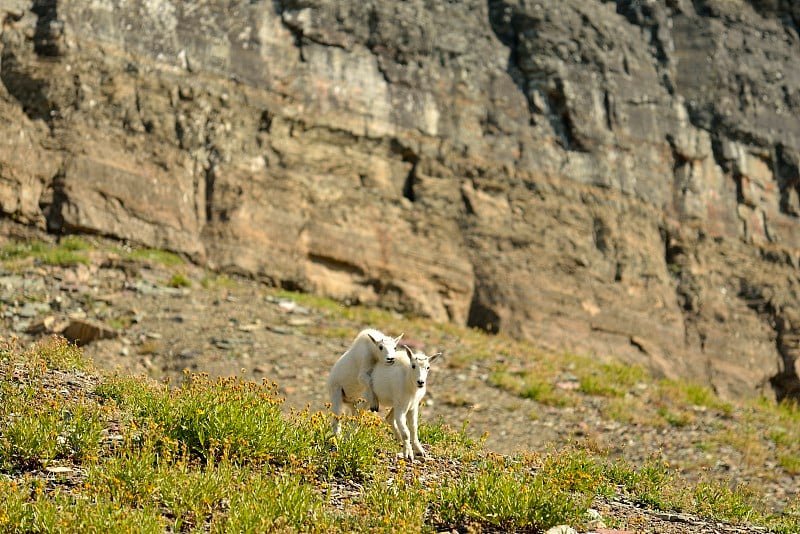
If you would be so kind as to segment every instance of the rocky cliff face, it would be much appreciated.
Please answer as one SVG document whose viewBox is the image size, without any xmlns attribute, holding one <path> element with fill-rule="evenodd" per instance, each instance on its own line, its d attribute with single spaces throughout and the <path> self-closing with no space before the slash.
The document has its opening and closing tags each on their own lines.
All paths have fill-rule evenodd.
<svg viewBox="0 0 800 534">
<path fill-rule="evenodd" d="M 688 376 L 708 382 L 724 395 L 764 393 L 780 397 L 800 395 L 800 85 L 800 6 L 791 0 L 427 1 L 229 0 L 4 0 L 0 6 L 0 208 L 8 217 L 58 233 L 96 233 L 177 251 L 213 268 L 246 273 L 279 284 L 530 338 L 546 346 L 617 356 L 670 376 Z"/>
</svg>

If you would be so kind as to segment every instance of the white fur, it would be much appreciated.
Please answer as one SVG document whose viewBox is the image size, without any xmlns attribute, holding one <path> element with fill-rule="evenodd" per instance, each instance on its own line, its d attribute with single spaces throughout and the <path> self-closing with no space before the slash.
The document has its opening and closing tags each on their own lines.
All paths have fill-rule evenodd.
<svg viewBox="0 0 800 534">
<path fill-rule="evenodd" d="M 371 410 L 378 411 L 379 406 L 371 385 L 371 375 L 377 363 L 383 360 L 384 366 L 393 366 L 397 344 L 402 337 L 402 334 L 396 338 L 389 337 L 377 330 L 371 329 L 365 329 L 358 334 L 349 348 L 337 361 L 332 368 L 328 380 L 328 387 L 331 403 L 331 408 L 334 414 L 333 423 L 334 434 L 339 435 L 341 428 L 339 420 L 345 408 L 352 410 L 353 403 L 364 394 Z"/>
<path fill-rule="evenodd" d="M 425 458 L 426 454 L 418 438 L 419 403 L 426 393 L 427 377 L 431 362 L 435 361 L 440 356 L 440 352 L 430 357 L 422 353 L 413 354 L 407 346 L 404 351 L 397 352 L 396 362 L 393 366 L 377 365 L 372 373 L 372 388 L 380 403 L 392 407 L 386 418 L 396 437 L 403 446 L 403 457 L 413 461 L 415 452 Z"/>
</svg>

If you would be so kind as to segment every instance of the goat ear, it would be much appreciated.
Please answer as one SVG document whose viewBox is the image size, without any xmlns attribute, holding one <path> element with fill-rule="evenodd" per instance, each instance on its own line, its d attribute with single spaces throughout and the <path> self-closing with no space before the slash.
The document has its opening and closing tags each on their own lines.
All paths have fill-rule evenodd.
<svg viewBox="0 0 800 534">
<path fill-rule="evenodd" d="M 398 344 L 402 338 L 404 334 L 405 333 L 401 333 L 399 336 L 394 339 L 396 345 L 397 344 Z"/>
<path fill-rule="evenodd" d="M 443 356 L 443 354 L 442 352 L 438 352 L 429 357 L 429 362 L 432 362 Z"/>
<path fill-rule="evenodd" d="M 410 348 L 406 345 L 403 346 L 403 347 L 405 351 L 408 356 L 409 360 L 413 362 L 414 355 Z"/>
</svg>

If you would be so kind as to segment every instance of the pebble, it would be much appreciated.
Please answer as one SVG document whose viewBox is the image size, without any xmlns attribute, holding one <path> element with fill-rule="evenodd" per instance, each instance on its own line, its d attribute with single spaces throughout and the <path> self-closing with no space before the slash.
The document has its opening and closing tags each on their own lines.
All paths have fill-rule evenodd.
<svg viewBox="0 0 800 534">
<path fill-rule="evenodd" d="M 50 473 L 55 474 L 61 474 L 70 473 L 74 471 L 71 467 L 63 466 L 54 466 L 52 467 L 47 467 L 45 470 Z"/>
<path fill-rule="evenodd" d="M 233 348 L 234 344 L 231 340 L 225 339 L 212 338 L 211 343 L 216 347 L 223 350 L 229 350 Z"/>
</svg>

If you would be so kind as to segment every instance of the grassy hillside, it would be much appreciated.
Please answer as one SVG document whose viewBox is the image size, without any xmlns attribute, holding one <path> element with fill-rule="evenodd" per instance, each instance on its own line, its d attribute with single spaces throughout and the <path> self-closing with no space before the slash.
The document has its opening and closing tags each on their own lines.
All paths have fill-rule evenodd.
<svg viewBox="0 0 800 534">
<path fill-rule="evenodd" d="M 588 529 L 593 503 L 622 499 L 655 510 L 688 512 L 735 523 L 748 522 L 785 533 L 797 531 L 797 510 L 780 516 L 769 515 L 748 488 L 710 481 L 688 486 L 658 457 L 637 468 L 587 448 L 565 447 L 542 454 L 502 456 L 487 451 L 463 431 L 440 424 L 422 424 L 421 437 L 433 456 L 426 462 L 409 463 L 399 460 L 387 426 L 370 412 L 350 421 L 336 452 L 325 413 L 285 410 L 275 384 L 250 382 L 239 378 L 212 379 L 192 374 L 177 387 L 143 378 L 105 374 L 94 370 L 78 348 L 55 336 L 28 348 L 6 341 L 0 349 L 0 493 L 5 500 L 0 512 L 0 532 L 177 531 L 244 532 L 278 531 L 401 532 L 431 531 L 447 528 L 538 532 L 560 523 Z M 625 527 L 624 522 L 605 517 L 607 526 Z M 786 409 L 797 422 L 797 412 Z"/>
<path fill-rule="evenodd" d="M 334 443 L 327 414 L 288 407 L 280 392 L 291 388 L 247 376 L 216 378 L 187 372 L 169 382 L 94 369 L 79 348 L 56 336 L 31 344 L 9 335 L 0 338 L 0 532 L 95 532 L 434 531 L 442 529 L 540 532 L 561 523 L 585 530 L 598 526 L 596 509 L 607 526 L 645 532 L 694 532 L 698 522 L 647 524 L 648 511 L 678 513 L 736 525 L 739 532 L 800 532 L 800 502 L 779 509 L 764 502 L 761 482 L 800 475 L 800 409 L 792 403 L 724 402 L 702 385 L 655 379 L 641 368 L 574 354 L 550 354 L 526 342 L 360 306 L 345 306 L 324 298 L 250 285 L 245 281 L 204 272 L 163 251 L 134 249 L 71 237 L 58 244 L 42 241 L 10 242 L 0 248 L 0 269 L 13 289 L 0 300 L 5 316 L 17 319 L 25 305 L 54 300 L 52 286 L 27 284 L 33 279 L 60 280 L 69 290 L 59 294 L 62 309 L 74 306 L 124 334 L 147 317 L 195 337 L 188 323 L 163 323 L 158 313 L 167 298 L 172 311 L 182 302 L 175 295 L 233 303 L 248 321 L 273 318 L 275 328 L 297 364 L 299 342 L 336 341 L 324 345 L 331 354 L 362 325 L 411 334 L 427 346 L 447 347 L 445 364 L 437 371 L 436 406 L 440 414 L 461 409 L 475 397 L 464 388 L 498 392 L 520 401 L 516 411 L 537 407 L 521 419 L 555 418 L 555 426 L 582 429 L 572 442 L 560 440 L 540 451 L 501 456 L 490 450 L 469 425 L 452 429 L 442 422 L 423 420 L 420 438 L 432 455 L 427 462 L 408 463 L 395 457 L 398 450 L 385 423 L 369 412 L 347 422 L 346 440 Z M 95 298 L 96 292 L 71 283 L 69 273 L 89 269 L 104 291 L 133 286 L 147 271 L 149 288 L 181 288 L 153 296 L 154 309 L 142 318 Z M 637 443 L 621 453 L 614 441 L 626 436 L 658 435 L 657 445 L 687 434 L 684 444 L 702 453 L 702 461 L 673 465 L 679 449 L 636 453 Z M 217 332 L 237 324 L 215 303 L 199 319 L 204 329 Z M 292 315 L 267 316 L 272 302 L 307 308 L 314 319 L 291 323 Z M 143 356 L 158 351 L 159 338 L 129 335 L 132 350 Z M 747 467 L 747 484 L 710 467 L 722 459 Z M 313 350 L 304 362 L 312 373 L 326 372 Z M 126 277 L 111 276 L 112 286 L 101 285 L 106 274 L 121 267 Z M 460 382 L 456 376 L 478 372 L 478 381 Z M 239 363 L 235 344 L 224 357 Z M 122 302 L 137 298 L 139 292 L 126 291 Z M 602 427 L 625 430 L 603 435 Z M 137 315 L 147 308 L 138 300 Z"/>
</svg>

